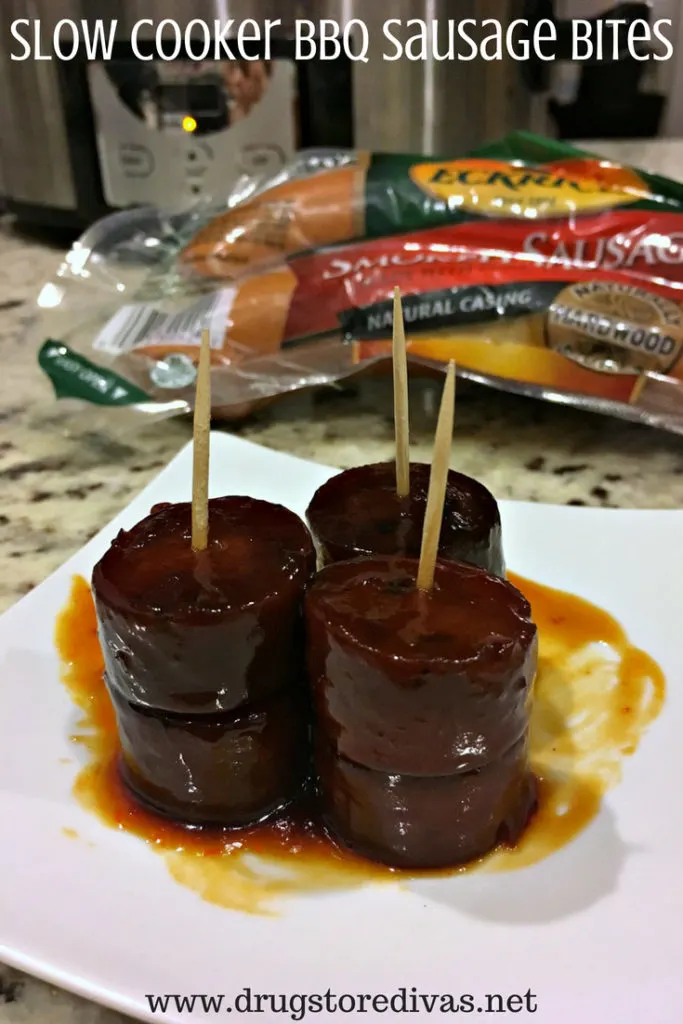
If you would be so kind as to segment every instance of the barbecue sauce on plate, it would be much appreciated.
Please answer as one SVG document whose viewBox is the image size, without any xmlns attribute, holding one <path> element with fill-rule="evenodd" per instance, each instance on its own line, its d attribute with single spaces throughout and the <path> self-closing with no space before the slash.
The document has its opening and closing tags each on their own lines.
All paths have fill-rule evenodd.
<svg viewBox="0 0 683 1024">
<path fill-rule="evenodd" d="M 624 758 L 635 752 L 642 737 L 662 709 L 665 693 L 664 675 L 650 656 L 630 644 L 622 628 L 609 614 L 581 599 L 509 574 L 509 580 L 528 598 L 539 633 L 539 668 L 536 680 L 531 725 L 531 761 L 539 782 L 539 809 L 514 848 L 500 847 L 481 861 L 460 869 L 434 872 L 405 872 L 376 865 L 334 844 L 319 826 L 316 806 L 310 796 L 264 824 L 238 830 L 187 828 L 153 815 L 135 803 L 119 779 L 119 747 L 114 713 L 103 679 L 103 663 L 91 590 L 83 577 L 74 577 L 71 594 L 57 622 L 56 641 L 64 685 L 83 715 L 72 741 L 81 748 L 86 760 L 74 783 L 74 795 L 81 805 L 108 827 L 136 835 L 163 858 L 172 877 L 211 903 L 244 912 L 272 913 L 279 898 L 298 894 L 351 888 L 378 881 L 398 882 L 419 876 L 445 877 L 464 871 L 509 871 L 541 861 L 573 840 L 597 816 L 603 795 L 620 781 Z"/>
</svg>

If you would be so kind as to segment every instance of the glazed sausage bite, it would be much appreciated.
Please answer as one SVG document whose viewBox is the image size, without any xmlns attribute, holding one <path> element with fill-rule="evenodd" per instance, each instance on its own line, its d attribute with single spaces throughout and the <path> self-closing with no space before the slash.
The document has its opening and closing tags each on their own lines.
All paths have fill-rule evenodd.
<svg viewBox="0 0 683 1024">
<path fill-rule="evenodd" d="M 357 467 L 337 474 L 318 489 L 307 510 L 307 519 L 323 564 L 371 555 L 394 555 L 419 557 L 431 467 L 420 463 L 411 463 L 411 493 L 408 499 L 399 499 L 396 493 L 395 464 L 390 462 Z M 472 563 L 500 576 L 505 574 L 499 509 L 494 497 L 481 483 L 465 475 L 450 470 L 448 477 L 438 558 Z"/>
<path fill-rule="evenodd" d="M 334 564 L 321 571 L 307 594 L 308 663 L 318 727 L 332 740 L 337 753 L 370 768 L 383 771 L 434 776 L 475 770 L 487 765 L 516 744 L 528 729 L 529 704 L 537 657 L 536 631 L 526 599 L 509 583 L 469 565 L 443 562 L 437 565 L 434 588 L 428 595 L 415 591 L 416 564 L 410 559 L 376 559 Z"/>
<path fill-rule="evenodd" d="M 204 552 L 192 551 L 190 504 L 161 505 L 131 530 L 121 532 L 93 571 L 92 585 L 105 668 L 105 679 L 116 714 L 124 782 L 138 799 L 163 814 L 191 824 L 204 823 L 237 826 L 259 821 L 297 795 L 308 772 L 308 721 L 302 605 L 303 591 L 315 568 L 314 544 L 304 523 L 285 508 L 249 498 L 227 497 L 209 502 L 209 542 Z"/>
<path fill-rule="evenodd" d="M 332 835 L 366 858 L 404 869 L 434 869 L 459 865 L 475 860 L 499 844 L 516 844 L 535 809 L 536 783 L 528 768 L 527 741 L 525 737 L 494 764 L 477 771 L 446 776 L 424 777 L 373 771 L 334 754 L 330 746 L 321 742 L 316 752 L 316 764 L 326 823 Z"/>
<path fill-rule="evenodd" d="M 259 821 L 286 804 L 301 788 L 308 771 L 308 713 L 302 694 L 287 692 L 233 713 L 184 717 L 155 712 L 125 700 L 115 687 L 109 685 L 122 751 L 121 765 L 124 782 L 139 800 L 158 813 L 193 824 L 214 824 L 237 827 Z"/>
<path fill-rule="evenodd" d="M 433 589 L 427 594 L 416 590 L 417 560 L 405 558 L 377 557 L 331 564 L 320 572 L 305 595 L 309 677 L 313 696 L 319 785 L 330 829 L 348 844 L 390 864 L 414 867 L 446 866 L 482 855 L 503 838 L 517 837 L 533 806 L 535 789 L 527 759 L 530 705 L 537 662 L 537 633 L 527 600 L 508 582 L 469 564 L 438 561 Z"/>
<path fill-rule="evenodd" d="M 244 497 L 214 498 L 209 504 L 209 544 L 206 551 L 195 554 L 191 548 L 191 505 L 185 503 L 161 507 L 128 531 L 122 531 L 94 569 L 92 583 L 107 676 L 125 698 L 155 709 L 182 714 L 228 712 L 301 682 L 303 674 L 303 642 L 300 619 L 302 591 L 315 567 L 315 553 L 308 530 L 300 519 L 284 507 Z"/>
</svg>

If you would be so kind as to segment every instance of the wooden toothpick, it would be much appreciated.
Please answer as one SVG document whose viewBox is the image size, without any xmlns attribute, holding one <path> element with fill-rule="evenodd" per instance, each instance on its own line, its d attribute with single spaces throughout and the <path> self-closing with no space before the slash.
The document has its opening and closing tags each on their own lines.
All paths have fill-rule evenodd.
<svg viewBox="0 0 683 1024">
<path fill-rule="evenodd" d="M 400 290 L 397 286 L 394 291 L 393 334 L 393 344 L 392 348 L 393 362 L 395 441 L 396 449 L 396 488 L 398 497 L 407 497 L 410 492 L 409 410 L 407 358 L 406 353 L 406 342 Z"/>
<path fill-rule="evenodd" d="M 441 529 L 450 458 L 454 419 L 455 393 L 455 363 L 450 361 L 443 391 L 435 437 L 434 448 L 423 530 L 421 550 L 417 578 L 417 586 L 419 590 L 430 591 L 433 585 Z"/>
<path fill-rule="evenodd" d="M 204 551 L 208 544 L 208 502 L 209 480 L 209 455 L 211 412 L 210 341 L 209 330 L 203 330 L 199 356 L 196 386 L 193 432 L 192 528 L 192 547 L 194 551 Z"/>
</svg>

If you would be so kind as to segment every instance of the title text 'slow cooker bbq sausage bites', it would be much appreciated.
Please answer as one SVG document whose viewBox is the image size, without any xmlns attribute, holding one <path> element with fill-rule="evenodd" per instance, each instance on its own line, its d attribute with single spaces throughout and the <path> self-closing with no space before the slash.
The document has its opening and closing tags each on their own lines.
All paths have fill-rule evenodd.
<svg viewBox="0 0 683 1024">
<path fill-rule="evenodd" d="M 427 595 L 416 590 L 417 559 L 377 558 L 336 563 L 323 569 L 310 586 L 305 599 L 310 684 L 313 690 L 317 771 L 327 825 L 344 843 L 386 863 L 418 868 L 453 865 L 484 854 L 500 841 L 514 842 L 535 806 L 535 785 L 528 763 L 527 747 L 532 690 L 537 664 L 537 633 L 527 600 L 509 583 L 474 566 L 451 562 L 437 562 L 433 590 Z"/>
<path fill-rule="evenodd" d="M 409 499 L 399 499 L 396 493 L 395 464 L 391 462 L 357 467 L 337 474 L 319 488 L 308 507 L 306 516 L 323 564 L 370 555 L 401 555 L 419 558 L 429 483 L 430 466 L 411 462 L 410 473 L 411 492 Z M 499 576 L 505 575 L 499 508 L 494 498 L 480 482 L 451 470 L 448 476 L 438 558 L 471 563 Z"/>
<path fill-rule="evenodd" d="M 92 584 L 105 665 L 105 679 L 115 709 L 122 750 L 122 776 L 134 795 L 160 812 L 182 821 L 235 826 L 257 821 L 295 796 L 305 780 L 308 760 L 308 729 L 302 606 L 303 591 L 316 566 L 311 536 L 301 520 L 283 507 L 248 498 L 228 497 L 209 502 L 209 545 L 198 554 L 191 550 L 191 506 L 186 504 L 160 506 L 129 531 L 122 531 L 94 569 Z"/>
<path fill-rule="evenodd" d="M 94 570 L 92 582 L 107 675 L 124 697 L 155 709 L 180 714 L 227 712 L 264 699 L 302 681 L 303 649 L 300 625 L 300 604 L 305 584 L 316 567 L 313 542 L 303 521 L 283 507 L 245 497 L 212 498 L 209 505 L 209 544 L 206 552 L 194 553 L 191 547 L 191 504 L 174 504 L 152 513 L 129 531 L 121 531 Z"/>
</svg>

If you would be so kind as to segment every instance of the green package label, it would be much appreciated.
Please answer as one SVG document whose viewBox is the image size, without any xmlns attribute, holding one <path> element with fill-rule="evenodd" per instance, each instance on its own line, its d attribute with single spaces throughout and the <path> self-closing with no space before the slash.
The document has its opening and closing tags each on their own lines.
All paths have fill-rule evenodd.
<svg viewBox="0 0 683 1024">
<path fill-rule="evenodd" d="M 586 159 L 589 163 L 601 164 L 605 158 L 598 153 L 577 148 L 566 142 L 537 135 L 533 133 L 519 130 L 510 133 L 502 139 L 492 142 L 470 154 L 471 157 L 519 161 L 529 164 L 547 164 L 557 161 Z M 647 187 L 654 202 L 658 203 L 661 210 L 662 202 L 676 206 L 683 205 L 683 183 L 643 169 L 624 165 L 625 169 L 637 174 Z M 645 205 L 641 202 L 636 208 L 652 208 L 652 203 Z"/>
<path fill-rule="evenodd" d="M 103 406 L 126 406 L 150 401 L 149 396 L 139 388 L 116 373 L 98 366 L 79 354 L 75 353 L 62 343 L 54 340 L 47 340 L 40 349 L 38 359 L 40 367 L 51 380 L 57 398 L 75 398 Z"/>
<path fill-rule="evenodd" d="M 401 154 L 372 154 L 366 171 L 365 190 L 365 237 L 372 238 L 480 219 L 568 218 L 619 208 L 651 212 L 680 211 L 683 205 L 683 185 L 663 177 L 625 166 L 608 166 L 601 158 L 568 145 L 519 131 L 463 157 L 427 158 Z"/>
</svg>

